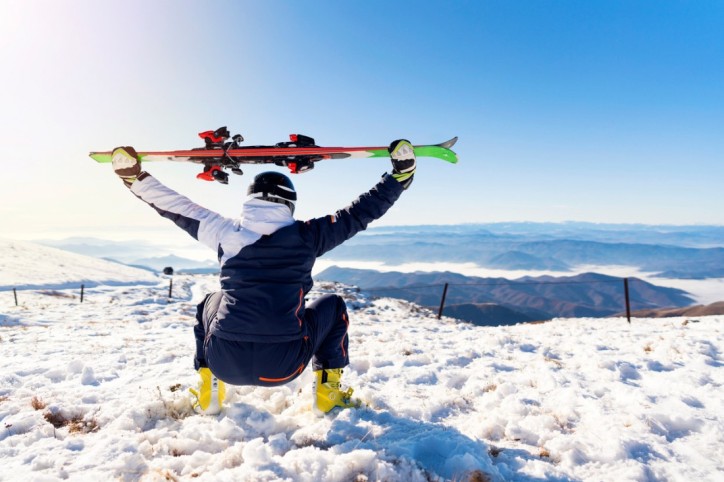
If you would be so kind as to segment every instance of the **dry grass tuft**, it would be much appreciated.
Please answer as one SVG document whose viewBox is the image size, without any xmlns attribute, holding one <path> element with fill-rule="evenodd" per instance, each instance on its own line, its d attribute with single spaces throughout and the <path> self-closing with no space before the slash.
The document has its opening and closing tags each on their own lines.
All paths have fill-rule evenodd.
<svg viewBox="0 0 724 482">
<path fill-rule="evenodd" d="M 475 470 L 466 475 L 467 479 L 467 482 L 492 482 L 491 477 L 487 474 L 479 470 Z"/>
<path fill-rule="evenodd" d="M 99 430 L 100 428 L 97 421 L 94 419 L 87 421 L 80 419 L 74 418 L 74 419 L 69 426 L 69 433 L 82 433 L 82 434 L 95 432 Z"/>
<path fill-rule="evenodd" d="M 170 451 L 170 455 L 171 455 L 174 457 L 178 457 L 186 455 L 188 455 L 181 450 L 175 448 Z"/>
<path fill-rule="evenodd" d="M 56 429 L 64 427 L 71 423 L 71 419 L 68 419 L 59 412 L 47 411 L 44 415 L 45 420 L 55 427 Z"/>
<path fill-rule="evenodd" d="M 544 359 L 547 363 L 548 362 L 555 364 L 558 368 L 562 368 L 563 366 L 562 362 L 556 359 L 546 356 L 545 355 Z"/>
<path fill-rule="evenodd" d="M 161 480 L 176 482 L 179 481 L 178 477 L 171 471 L 167 469 L 158 469 L 158 468 L 153 471 L 156 476 L 153 480 L 158 480 L 158 476 Z"/>
<path fill-rule="evenodd" d="M 46 408 L 47 404 L 39 398 L 37 396 L 33 396 L 31 400 L 31 406 L 36 410 L 41 410 Z"/>
<path fill-rule="evenodd" d="M 189 404 L 180 404 L 171 400 L 166 400 L 163 395 L 159 386 L 157 386 L 157 392 L 164 409 L 166 417 L 177 421 L 184 419 L 193 414 Z M 178 391 L 182 385 L 178 384 L 169 388 L 173 392 Z"/>
<path fill-rule="evenodd" d="M 59 291 L 55 290 L 43 290 L 38 293 L 48 296 L 56 297 L 61 298 L 67 298 L 74 299 L 76 296 L 72 294 Z"/>
<path fill-rule="evenodd" d="M 71 417 L 66 417 L 59 411 L 48 410 L 44 414 L 44 419 L 57 429 L 65 427 L 68 427 L 69 433 L 79 433 L 83 434 L 88 433 L 95 432 L 100 428 L 96 420 L 93 419 L 86 421 L 82 415 L 75 415 Z"/>
<path fill-rule="evenodd" d="M 485 387 L 484 386 L 483 392 L 485 393 L 494 391 L 497 389 L 497 385 L 495 384 L 490 384 Z"/>
</svg>

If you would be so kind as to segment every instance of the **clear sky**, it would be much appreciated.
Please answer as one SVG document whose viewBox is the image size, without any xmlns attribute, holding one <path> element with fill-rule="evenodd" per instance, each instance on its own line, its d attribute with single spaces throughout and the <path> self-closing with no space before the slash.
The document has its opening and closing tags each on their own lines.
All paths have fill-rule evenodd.
<svg viewBox="0 0 724 482">
<path fill-rule="evenodd" d="M 0 0 L 0 159 L 4 168 L 0 180 L 0 237 L 33 238 L 76 234 L 121 237 L 158 227 L 171 233 L 168 223 L 125 190 L 108 165 L 95 164 L 86 153 L 126 144 L 142 149 L 170 149 L 200 146 L 197 132 L 225 125 L 245 136 L 249 144 L 275 143 L 296 132 L 314 136 L 320 145 L 380 145 L 402 136 L 418 144 L 441 142 L 457 134 L 460 163 L 456 165 L 421 158 L 414 185 L 378 225 L 514 221 L 578 221 L 665 224 L 724 224 L 724 2 L 714 1 L 359 1 L 69 1 Z M 374 184 L 390 162 L 378 159 L 322 162 L 312 173 L 292 177 L 299 191 L 298 218 L 321 216 L 342 207 Z M 197 166 L 155 162 L 146 166 L 159 179 L 201 204 L 229 216 L 238 215 L 248 181 L 263 168 L 248 166 L 245 178 L 232 177 L 229 187 L 195 180 Z"/>
</svg>

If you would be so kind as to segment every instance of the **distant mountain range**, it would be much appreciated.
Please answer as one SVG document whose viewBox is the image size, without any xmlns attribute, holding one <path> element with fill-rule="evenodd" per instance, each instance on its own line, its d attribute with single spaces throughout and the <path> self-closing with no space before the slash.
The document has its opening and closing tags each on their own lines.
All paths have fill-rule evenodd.
<svg viewBox="0 0 724 482">
<path fill-rule="evenodd" d="M 426 239 L 431 235 L 444 233 L 456 236 L 470 236 L 485 235 L 530 241 L 539 240 L 553 240 L 570 239 L 574 240 L 637 244 L 660 244 L 684 247 L 699 248 L 724 247 L 724 226 L 708 225 L 688 225 L 680 226 L 668 225 L 614 224 L 579 222 L 570 221 L 558 223 L 517 222 L 484 223 L 449 225 L 427 225 L 382 227 L 369 229 L 366 233 L 373 235 L 413 235 Z"/>
<path fill-rule="evenodd" d="M 438 226 L 372 227 L 325 255 L 326 261 L 376 261 L 391 265 L 420 262 L 473 263 L 481 267 L 502 270 L 549 271 L 555 274 L 581 270 L 581 266 L 628 266 L 663 277 L 697 279 L 724 277 L 724 226 L 660 226 L 571 223 L 502 223 Z M 591 273 L 569 276 L 521 278 L 513 280 L 502 278 L 476 278 L 448 272 L 417 273 L 381 272 L 335 268 L 323 272 L 316 278 L 352 284 L 381 295 L 403 298 L 436 309 L 439 305 L 444 283 L 451 283 L 444 313 L 481 324 L 504 324 L 563 317 L 607 316 L 621 313 L 625 306 L 621 279 Z M 195 252 L 144 241 L 122 242 L 77 237 L 42 243 L 73 252 L 112 260 L 158 272 L 170 265 L 176 272 L 195 273 L 219 272 L 215 261 L 195 261 L 179 254 Z M 632 278 L 630 284 L 633 310 L 658 310 L 691 305 L 693 300 L 684 291 L 660 287 Z"/>
<path fill-rule="evenodd" d="M 543 224 L 533 223 L 507 223 L 485 225 L 418 226 L 372 229 L 350 240 L 327 255 L 328 260 L 377 261 L 393 265 L 424 260 L 428 262 L 472 262 L 482 267 L 509 270 L 531 270 L 568 271 L 579 265 L 625 265 L 656 273 L 663 277 L 698 279 L 724 277 L 724 227 L 708 226 L 701 227 L 691 226 L 684 227 L 621 225 L 595 225 L 583 223 Z"/>
<path fill-rule="evenodd" d="M 516 270 L 530 270 L 553 271 L 568 271 L 572 268 L 569 264 L 551 257 L 540 257 L 521 251 L 506 251 L 504 253 L 494 256 L 487 261 L 486 267 L 495 269 Z"/>
<path fill-rule="evenodd" d="M 447 272 L 407 273 L 341 268 L 334 266 L 320 273 L 317 278 L 321 280 L 336 281 L 356 286 L 375 295 L 401 298 L 434 308 L 440 305 L 445 282 L 449 284 L 444 313 L 482 325 L 497 325 L 564 317 L 605 317 L 625 310 L 625 298 L 622 279 L 593 273 L 564 277 L 525 277 L 514 280 L 502 278 L 478 278 Z M 629 281 L 630 300 L 632 309 L 656 309 L 664 307 L 678 307 L 691 305 L 693 301 L 684 290 L 660 287 L 632 277 Z"/>
<path fill-rule="evenodd" d="M 325 259 L 333 261 L 376 261 L 394 265 L 417 261 L 473 263 L 486 269 L 569 272 L 583 265 L 616 266 L 626 265 L 667 278 L 699 279 L 724 277 L 724 226 L 663 226 L 600 224 L 574 222 L 560 223 L 523 223 L 482 224 L 385 227 L 368 229 L 325 255 Z M 213 260 L 197 261 L 180 255 L 176 248 L 151 243 L 143 240 L 120 242 L 84 237 L 76 237 L 63 240 L 40 241 L 43 244 L 81 254 L 114 260 L 134 266 L 142 266 L 157 271 L 168 265 L 185 272 L 217 272 L 218 268 Z"/>
</svg>

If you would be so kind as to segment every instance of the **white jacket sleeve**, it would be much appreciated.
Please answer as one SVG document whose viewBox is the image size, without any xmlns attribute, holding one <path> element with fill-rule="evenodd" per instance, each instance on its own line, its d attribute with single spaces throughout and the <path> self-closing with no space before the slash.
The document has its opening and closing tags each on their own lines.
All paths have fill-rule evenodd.
<svg viewBox="0 0 724 482">
<path fill-rule="evenodd" d="M 165 186 L 150 175 L 142 175 L 131 187 L 131 191 L 139 198 L 151 206 L 162 216 L 172 221 L 200 242 L 216 251 L 220 248 L 221 239 L 231 231 L 238 231 L 240 222 L 222 216 L 214 212 L 196 204 L 186 197 Z"/>
</svg>

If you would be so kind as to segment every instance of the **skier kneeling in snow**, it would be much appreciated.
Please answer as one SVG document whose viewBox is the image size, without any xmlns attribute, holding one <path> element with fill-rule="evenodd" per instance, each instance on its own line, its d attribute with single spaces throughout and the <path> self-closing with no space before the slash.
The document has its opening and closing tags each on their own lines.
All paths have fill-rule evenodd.
<svg viewBox="0 0 724 482">
<path fill-rule="evenodd" d="M 196 239 L 217 252 L 221 268 L 220 277 L 221 291 L 207 295 L 197 310 L 195 367 L 201 378 L 194 407 L 198 412 L 210 414 L 218 413 L 225 397 L 225 384 L 272 386 L 284 384 L 298 377 L 312 359 L 315 376 L 314 409 L 326 413 L 336 407 L 358 407 L 359 401 L 352 399 L 352 389 L 342 390 L 340 383 L 343 368 L 349 364 L 347 331 L 349 323 L 345 302 L 339 295 L 327 294 L 305 307 L 305 296 L 313 286 L 311 271 L 317 258 L 366 228 L 369 223 L 383 215 L 412 182 L 417 167 L 413 148 L 407 140 L 398 140 L 391 143 L 389 150 L 393 168 L 378 184 L 346 208 L 328 216 L 305 221 L 295 221 L 293 217 L 296 195 L 292 182 L 282 173 L 265 172 L 256 176 L 250 186 L 240 219 L 229 219 L 200 206 L 165 186 L 142 169 L 136 153 L 132 147 L 119 147 L 112 152 L 113 168 L 133 194 L 175 223 Z"/>
</svg>

